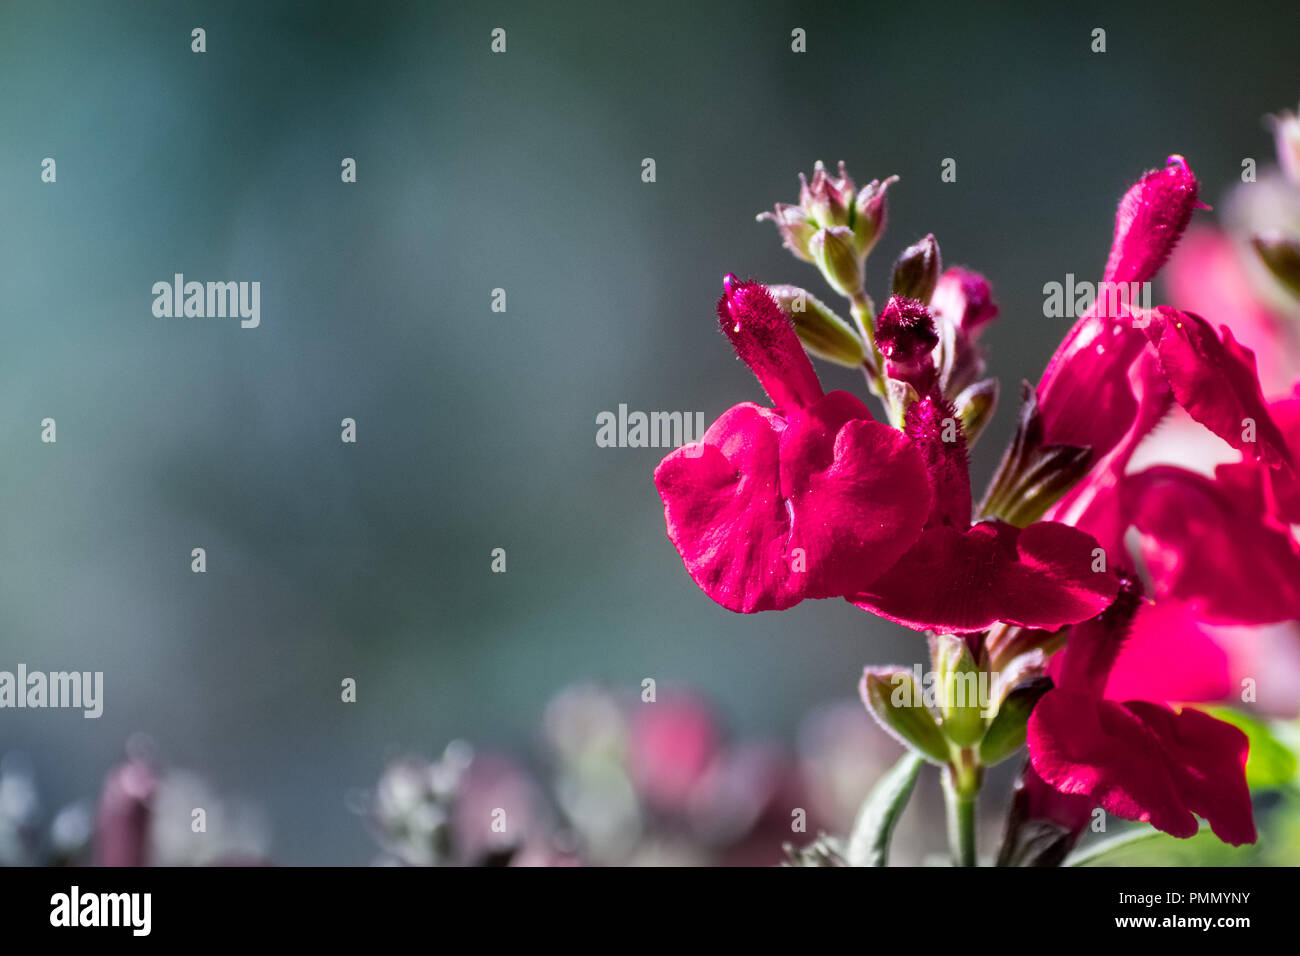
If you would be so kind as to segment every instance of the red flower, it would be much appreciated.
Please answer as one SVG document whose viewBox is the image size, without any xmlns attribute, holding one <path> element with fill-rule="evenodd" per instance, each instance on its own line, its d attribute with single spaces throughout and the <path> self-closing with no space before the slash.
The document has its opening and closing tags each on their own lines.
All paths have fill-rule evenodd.
<svg viewBox="0 0 1300 956">
<path fill-rule="evenodd" d="M 1101 293 L 1092 307 L 1073 327 L 1048 364 L 1037 390 L 1045 441 L 1090 447 L 1096 461 L 1113 450 L 1138 416 L 1138 404 L 1129 378 L 1138 357 L 1153 353 L 1159 361 L 1144 371 L 1159 371 L 1174 398 L 1197 421 L 1238 450 L 1289 477 L 1292 471 L 1291 456 L 1261 392 L 1252 351 L 1239 345 L 1225 325 L 1218 333 L 1202 318 L 1163 305 L 1151 311 L 1136 307 L 1128 285 L 1149 281 L 1170 254 L 1197 204 L 1197 182 L 1181 156 L 1172 156 L 1166 169 L 1148 173 L 1123 196 L 1117 216 L 1115 235 L 1103 282 L 1120 284 L 1118 298 Z"/>
<path fill-rule="evenodd" d="M 1096 805 L 1121 818 L 1144 821 L 1177 837 L 1189 837 L 1198 830 L 1197 815 L 1206 819 L 1219 839 L 1235 845 L 1254 842 L 1256 835 L 1245 774 L 1248 740 L 1239 729 L 1192 708 L 1177 709 L 1143 700 L 1111 701 L 1103 696 L 1115 662 L 1140 603 L 1136 588 L 1127 588 L 1113 606 L 1098 617 L 1074 627 L 1057 669 L 1056 686 L 1039 701 L 1029 719 L 1027 738 L 1033 772 L 1060 794 L 1087 798 L 1087 802 L 1072 803 L 1074 832 L 1081 828 L 1078 811 Z"/>
<path fill-rule="evenodd" d="M 906 382 L 926 396 L 912 405 L 906 416 L 905 431 L 922 453 L 934 503 L 918 542 L 867 589 L 851 598 L 855 605 L 915 629 L 935 628 L 953 632 L 978 632 L 1000 621 L 1051 631 L 1101 612 L 1114 598 L 1119 580 L 1095 564 L 1097 543 L 1087 534 L 1054 522 L 1039 522 L 1022 529 L 998 520 L 971 524 L 972 505 L 966 446 L 953 409 L 937 390 L 929 352 L 936 340 L 930 315 L 918 302 L 895 298 L 883 309 L 877 334 L 892 377 Z"/>
<path fill-rule="evenodd" d="M 922 456 L 904 435 L 873 420 L 865 405 L 845 392 L 824 393 L 790 323 L 762 285 L 728 276 L 717 308 L 723 331 L 772 399 L 775 409 L 744 402 L 728 410 L 708 429 L 701 443 L 691 443 L 667 455 L 654 474 L 663 501 L 668 533 L 693 580 L 717 603 L 738 613 L 787 608 L 806 598 L 839 597 L 862 589 L 886 569 L 916 540 L 931 506 Z"/>
</svg>

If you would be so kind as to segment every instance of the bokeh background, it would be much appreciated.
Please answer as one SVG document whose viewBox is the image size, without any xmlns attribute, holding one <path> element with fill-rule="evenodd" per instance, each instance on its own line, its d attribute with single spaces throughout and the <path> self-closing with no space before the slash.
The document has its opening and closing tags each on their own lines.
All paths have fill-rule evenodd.
<svg viewBox="0 0 1300 956">
<path fill-rule="evenodd" d="M 949 263 L 969 264 L 992 278 L 1003 316 L 984 336 L 1005 400 L 973 460 L 981 486 L 1011 428 L 1018 380 L 1037 376 L 1068 321 L 1042 318 L 1042 284 L 1101 273 L 1118 196 L 1141 172 L 1183 152 L 1212 202 L 1239 178 L 1242 158 L 1273 155 L 1261 116 L 1296 102 L 1299 15 L 1294 4 L 986 5 L 787 3 L 79 3 L 6 0 L 0 7 L 0 455 L 0 668 L 104 670 L 106 705 L 99 721 L 66 711 L 0 711 L 0 750 L 26 752 L 51 803 L 94 794 L 132 732 L 148 732 L 161 760 L 192 768 L 264 813 L 279 863 L 365 863 L 374 843 L 347 803 L 396 751 L 438 752 L 451 738 L 526 753 L 547 700 L 566 685 L 587 680 L 635 691 L 645 677 L 699 689 L 735 733 L 788 741 L 810 707 L 853 694 L 863 664 L 921 660 L 919 638 L 834 600 L 747 618 L 719 609 L 692 585 L 667 539 L 651 475 L 660 451 L 597 448 L 595 415 L 613 409 L 704 411 L 707 420 L 759 389 L 717 333 L 710 313 L 725 271 L 825 290 L 754 214 L 797 195 L 796 172 L 843 158 L 859 182 L 896 173 L 889 231 L 868 267 L 871 292 L 882 298 L 893 255 L 933 230 Z M 221 319 L 154 318 L 151 285 L 182 271 L 188 279 L 261 281 L 261 328 Z M 491 28 L 507 28 L 508 53 L 489 53 Z M 339 442 L 341 418 L 357 419 L 358 444 Z M 341 158 L 357 158 L 358 183 L 340 183 Z M 207 548 L 207 574 L 190 573 L 190 549 Z M 358 703 L 340 703 L 341 678 L 358 680 Z M 57 419 L 58 444 L 40 443 L 40 420 Z M 1090 53 L 1090 30 L 1107 29 L 1107 53 Z M 861 391 L 856 375 L 838 369 L 826 381 Z M 790 53 L 792 28 L 807 30 L 808 53 Z M 506 548 L 508 573 L 490 573 L 490 552 Z M 207 53 L 189 51 L 194 26 L 207 29 Z M 39 181 L 45 156 L 57 159 L 57 184 Z M 939 181 L 943 157 L 958 162 L 956 183 Z M 489 310 L 494 287 L 507 289 L 507 313 Z M 657 182 L 641 182 L 641 158 L 656 159 Z"/>
</svg>

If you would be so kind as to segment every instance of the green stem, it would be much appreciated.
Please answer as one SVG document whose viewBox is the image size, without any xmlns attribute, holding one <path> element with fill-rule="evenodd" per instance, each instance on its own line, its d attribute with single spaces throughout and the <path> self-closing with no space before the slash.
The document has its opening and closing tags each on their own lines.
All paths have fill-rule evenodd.
<svg viewBox="0 0 1300 956">
<path fill-rule="evenodd" d="M 946 806 L 949 842 L 955 865 L 964 867 L 976 865 L 976 805 L 979 789 L 979 769 L 968 765 L 955 767 L 951 765 L 943 771 L 943 785 Z M 963 752 L 963 764 L 967 752 Z"/>
<path fill-rule="evenodd" d="M 895 408 L 889 392 L 884 367 L 884 359 L 877 346 L 875 339 L 874 306 L 869 296 L 864 293 L 860 293 L 851 299 L 851 314 L 862 336 L 866 353 L 866 359 L 863 364 L 865 374 L 871 391 L 881 399 L 890 420 L 896 427 L 901 427 L 901 413 Z"/>
</svg>

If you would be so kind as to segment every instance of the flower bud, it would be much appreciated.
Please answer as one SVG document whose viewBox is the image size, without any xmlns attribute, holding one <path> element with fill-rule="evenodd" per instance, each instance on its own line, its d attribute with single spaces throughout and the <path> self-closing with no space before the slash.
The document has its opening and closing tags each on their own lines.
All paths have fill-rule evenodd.
<svg viewBox="0 0 1300 956">
<path fill-rule="evenodd" d="M 818 229 L 817 225 L 800 206 L 778 203 L 773 212 L 765 212 L 757 215 L 757 222 L 768 218 L 776 224 L 784 245 L 796 258 L 812 263 L 813 258 L 809 250 L 809 242 Z"/>
<path fill-rule="evenodd" d="M 1198 207 L 1198 182 L 1182 155 L 1171 155 L 1164 169 L 1150 171 L 1126 192 L 1119 205 L 1111 250 L 1102 280 L 1120 285 L 1150 281 L 1165 262 L 1187 225 L 1194 209 Z"/>
<path fill-rule="evenodd" d="M 852 224 L 855 240 L 855 247 L 860 257 L 866 257 L 885 230 L 887 219 L 886 192 L 889 186 L 898 181 L 899 177 L 894 174 L 883 181 L 875 180 L 863 187 L 858 194 L 854 204 L 854 215 Z"/>
<path fill-rule="evenodd" d="M 982 516 L 996 518 L 1018 527 L 1024 527 L 1038 520 L 1085 476 L 1098 457 L 1090 446 L 1047 440 L 1043 418 L 1040 412 L 1036 391 L 1027 381 L 1022 386 L 1021 403 L 1015 435 L 1006 450 L 979 509 Z"/>
<path fill-rule="evenodd" d="M 988 678 L 975 663 L 965 639 L 957 635 L 943 634 L 932 637 L 932 652 L 939 685 L 939 700 L 943 734 L 960 747 L 970 746 L 980 740 L 985 729 L 982 711 L 988 702 Z"/>
<path fill-rule="evenodd" d="M 980 434 L 991 418 L 995 409 L 999 392 L 998 379 L 990 378 L 975 383 L 963 390 L 954 400 L 954 407 L 961 422 L 963 434 L 966 438 L 968 448 L 974 445 Z"/>
<path fill-rule="evenodd" d="M 814 260 L 831 286 L 839 293 L 847 298 L 854 298 L 863 292 L 862 265 L 854 250 L 852 230 L 844 225 L 820 229 L 811 239 L 809 247 Z"/>
<path fill-rule="evenodd" d="M 849 367 L 858 367 L 862 365 L 865 355 L 861 339 L 849 323 L 837 315 L 819 299 L 800 287 L 789 285 L 768 286 L 769 292 L 792 322 L 802 344 L 808 352 L 826 360 Z"/>
<path fill-rule="evenodd" d="M 110 770 L 104 782 L 97 809 L 94 831 L 94 861 L 96 866 L 135 867 L 148 865 L 150 852 L 150 831 L 154 810 L 157 780 L 151 767 L 142 759 L 132 758 Z"/>
<path fill-rule="evenodd" d="M 800 204 L 814 221 L 823 226 L 849 225 L 854 200 L 855 187 L 842 160 L 838 165 L 839 177 L 834 179 L 827 173 L 825 165 L 819 160 L 815 164 L 812 182 L 808 184 L 801 172 Z"/>
<path fill-rule="evenodd" d="M 979 758 L 982 765 L 991 766 L 1001 762 L 1014 754 L 1026 741 L 1028 720 L 1036 703 L 1052 686 L 1051 679 L 1044 677 L 1038 677 L 1022 684 L 1011 691 L 1000 706 L 979 746 Z"/>
<path fill-rule="evenodd" d="M 1271 118 L 1279 164 L 1285 174 L 1291 182 L 1300 185 L 1300 115 L 1290 111 L 1285 111 Z"/>
<path fill-rule="evenodd" d="M 935 371 L 932 352 L 939 340 L 932 317 L 921 302 L 895 295 L 888 301 L 879 318 L 876 333 L 878 346 L 886 361 L 886 373 L 890 378 L 908 383 L 920 395 L 927 394 L 934 382 Z"/>
<path fill-rule="evenodd" d="M 866 668 L 859 688 L 861 697 L 868 710 L 885 731 L 905 745 L 935 763 L 945 764 L 949 757 L 948 746 L 940 729 L 924 700 L 921 686 L 917 684 L 911 671 L 900 667 Z"/>
<path fill-rule="evenodd" d="M 928 303 L 935 290 L 942 267 L 940 249 L 932 233 L 904 250 L 895 263 L 893 273 L 893 294 Z"/>
<path fill-rule="evenodd" d="M 992 289 L 987 279 L 979 273 L 960 267 L 952 267 L 943 272 L 938 281 L 929 303 L 930 309 L 938 319 L 951 323 L 974 339 L 982 327 L 998 315 L 999 308 L 992 298 Z"/>
<path fill-rule="evenodd" d="M 1300 240 L 1274 232 L 1254 236 L 1251 241 L 1255 251 L 1275 278 L 1287 288 L 1293 295 L 1300 297 Z"/>
<path fill-rule="evenodd" d="M 817 161 L 811 183 L 800 173 L 800 199 L 796 205 L 777 203 L 773 211 L 759 214 L 758 220 L 771 220 L 776 224 L 786 247 L 798 258 L 808 261 L 817 261 L 809 246 L 813 236 L 818 230 L 842 227 L 848 230 L 849 244 L 860 265 L 882 233 L 886 222 L 885 192 L 899 177 L 893 176 L 883 181 L 874 180 L 855 194 L 855 186 L 843 163 L 839 163 L 837 178 L 830 175 L 823 163 Z"/>
</svg>

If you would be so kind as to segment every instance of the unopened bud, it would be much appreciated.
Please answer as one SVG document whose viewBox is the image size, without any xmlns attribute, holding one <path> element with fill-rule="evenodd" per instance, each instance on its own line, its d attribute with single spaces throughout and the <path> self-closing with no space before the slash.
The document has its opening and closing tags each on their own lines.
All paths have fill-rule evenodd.
<svg viewBox="0 0 1300 956">
<path fill-rule="evenodd" d="M 935 635 L 932 641 L 934 662 L 939 684 L 939 700 L 943 734 L 960 747 L 970 746 L 981 739 L 985 729 L 982 711 L 989 702 L 982 698 L 988 696 L 988 678 L 978 667 L 964 638 L 954 635 Z"/>
<path fill-rule="evenodd" d="M 883 233 L 887 223 L 887 212 L 886 193 L 889 186 L 898 181 L 899 177 L 894 174 L 883 181 L 875 180 L 862 188 L 855 200 L 852 227 L 855 240 L 855 248 L 860 258 L 865 258 Z"/>
<path fill-rule="evenodd" d="M 982 764 L 992 766 L 1012 756 L 1026 741 L 1028 720 L 1036 703 L 1052 686 L 1051 679 L 1040 677 L 1027 682 L 1012 690 L 1002 702 L 979 746 L 979 757 Z"/>
<path fill-rule="evenodd" d="M 853 233 L 846 225 L 820 229 L 811 239 L 809 247 L 814 260 L 831 286 L 839 293 L 847 298 L 859 297 L 863 290 L 862 266 L 853 248 Z"/>
<path fill-rule="evenodd" d="M 812 262 L 813 258 L 809 250 L 809 242 L 819 228 L 800 206 L 778 203 L 773 211 L 761 213 L 756 217 L 759 222 L 768 218 L 776 224 L 784 245 L 799 259 Z"/>
<path fill-rule="evenodd" d="M 954 401 L 954 407 L 960 419 L 968 448 L 973 446 L 984 428 L 990 420 L 996 407 L 999 390 L 998 379 L 991 378 L 974 383 L 959 394 Z"/>
<path fill-rule="evenodd" d="M 1300 239 L 1274 232 L 1254 236 L 1251 241 L 1254 248 L 1261 259 L 1275 278 L 1295 296 L 1300 297 Z"/>
<path fill-rule="evenodd" d="M 838 165 L 839 178 L 834 178 L 828 173 L 824 164 L 819 160 L 815 164 L 812 182 L 808 183 L 801 174 L 800 204 L 818 225 L 825 227 L 849 224 L 854 200 L 855 187 L 842 160 Z"/>
<path fill-rule="evenodd" d="M 960 267 L 952 267 L 943 272 L 929 302 L 931 310 L 937 318 L 955 325 L 973 339 L 982 327 L 998 315 L 999 308 L 992 298 L 992 289 L 987 279 L 979 273 Z"/>
<path fill-rule="evenodd" d="M 929 234 L 923 239 L 904 250 L 894 265 L 893 276 L 893 293 L 897 295 L 928 303 L 936 287 L 942 268 L 939 246 L 933 235 Z"/>
<path fill-rule="evenodd" d="M 895 295 L 887 302 L 878 319 L 876 333 L 878 345 L 886 361 L 886 373 L 890 378 L 908 383 L 921 395 L 927 394 L 934 382 L 935 371 L 932 352 L 939 340 L 932 316 L 921 302 Z"/>
<path fill-rule="evenodd" d="M 911 672 L 901 667 L 866 668 L 859 688 L 862 699 L 868 710 L 885 731 L 905 745 L 935 763 L 945 764 L 949 757 L 949 748 L 939 727 L 924 700 L 921 686 L 916 682 Z"/>
</svg>

